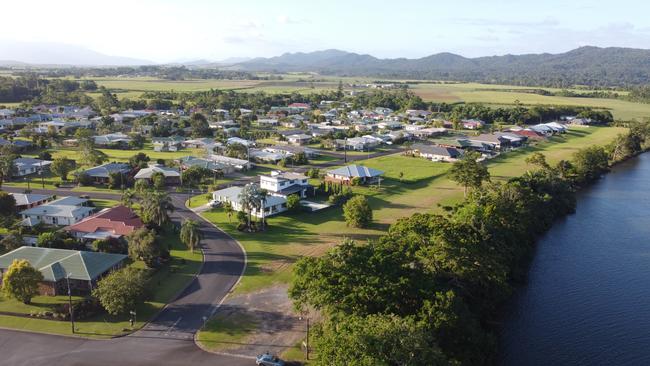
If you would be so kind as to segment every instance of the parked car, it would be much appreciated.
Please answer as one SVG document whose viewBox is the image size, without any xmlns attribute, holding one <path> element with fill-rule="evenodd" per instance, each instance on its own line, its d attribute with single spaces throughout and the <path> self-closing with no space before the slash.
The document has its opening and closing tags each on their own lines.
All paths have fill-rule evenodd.
<svg viewBox="0 0 650 366">
<path fill-rule="evenodd" d="M 265 353 L 257 356 L 256 359 L 256 363 L 257 365 L 266 366 L 284 366 L 285 362 L 277 357 L 277 356 L 272 355 L 268 352 Z"/>
</svg>

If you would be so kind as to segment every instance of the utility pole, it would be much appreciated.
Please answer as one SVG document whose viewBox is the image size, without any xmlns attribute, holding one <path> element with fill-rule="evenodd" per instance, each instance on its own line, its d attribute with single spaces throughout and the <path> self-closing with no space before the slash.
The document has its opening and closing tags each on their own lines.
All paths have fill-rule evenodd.
<svg viewBox="0 0 650 366">
<path fill-rule="evenodd" d="M 69 280 L 71 273 L 66 274 L 66 280 L 68 292 L 69 309 L 69 313 L 71 322 L 71 328 L 73 335 L 75 332 L 74 319 L 74 315 L 71 298 L 71 290 Z"/>
<path fill-rule="evenodd" d="M 346 137 L 345 136 L 344 143 L 344 163 L 347 163 L 347 142 L 348 138 Z"/>
</svg>

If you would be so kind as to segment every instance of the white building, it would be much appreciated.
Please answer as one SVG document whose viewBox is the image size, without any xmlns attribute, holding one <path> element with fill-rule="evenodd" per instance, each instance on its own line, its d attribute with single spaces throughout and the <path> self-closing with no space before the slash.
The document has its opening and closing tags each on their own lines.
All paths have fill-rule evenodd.
<svg viewBox="0 0 650 366">
<path fill-rule="evenodd" d="M 94 212 L 94 208 L 86 206 L 89 200 L 76 197 L 64 197 L 48 203 L 19 212 L 24 220 L 23 224 L 29 226 L 33 226 L 40 223 L 59 226 L 72 225 L 89 216 Z"/>
<path fill-rule="evenodd" d="M 288 172 L 274 171 L 269 175 L 260 175 L 260 184 L 261 188 L 267 190 L 271 195 L 285 197 L 285 198 L 292 194 L 298 194 L 300 198 L 305 198 L 307 190 L 310 187 L 308 183 L 308 178 L 303 174 Z"/>
<path fill-rule="evenodd" d="M 52 161 L 43 160 L 31 158 L 18 158 L 13 160 L 16 167 L 16 176 L 20 177 L 36 173 L 43 171 L 49 170 L 49 166 L 51 165 Z"/>
<path fill-rule="evenodd" d="M 213 192 L 213 202 L 219 202 L 223 204 L 230 204 L 234 211 L 243 211 L 240 201 L 239 196 L 243 189 L 243 187 L 235 186 Z M 287 210 L 287 200 L 283 197 L 268 195 L 264 203 L 264 210 L 265 208 L 264 216 L 267 217 L 278 214 Z M 253 209 L 250 214 L 256 217 L 262 217 L 262 210 Z"/>
</svg>

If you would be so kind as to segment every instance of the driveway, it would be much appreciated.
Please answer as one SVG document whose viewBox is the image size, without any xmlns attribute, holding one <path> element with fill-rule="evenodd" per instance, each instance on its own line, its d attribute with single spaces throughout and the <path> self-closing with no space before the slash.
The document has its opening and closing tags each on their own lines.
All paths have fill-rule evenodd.
<svg viewBox="0 0 650 366">
<path fill-rule="evenodd" d="M 62 336 L 32 333 L 9 330 L 0 330 L 0 365 L 158 365 L 252 365 L 253 360 L 237 357 L 216 355 L 202 351 L 194 344 L 193 337 L 203 323 L 203 318 L 212 316 L 245 269 L 245 254 L 238 243 L 184 206 L 185 195 L 171 194 L 173 204 L 175 208 L 172 218 L 176 223 L 188 217 L 200 222 L 204 237 L 202 244 L 204 263 L 200 272 L 187 288 L 145 327 L 132 335 L 108 340 L 92 340 Z M 65 195 L 87 195 L 92 198 L 103 199 L 119 199 L 119 195 L 107 193 L 88 193 L 32 189 L 33 193 Z M 24 189 L 2 187 L 5 191 L 21 193 Z"/>
</svg>

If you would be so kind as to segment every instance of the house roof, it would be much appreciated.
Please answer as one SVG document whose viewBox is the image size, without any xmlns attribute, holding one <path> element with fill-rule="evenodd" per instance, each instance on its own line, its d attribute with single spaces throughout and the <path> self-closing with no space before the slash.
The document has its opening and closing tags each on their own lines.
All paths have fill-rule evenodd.
<svg viewBox="0 0 650 366">
<path fill-rule="evenodd" d="M 130 164 L 120 163 L 107 163 L 102 165 L 88 169 L 84 173 L 91 177 L 100 178 L 107 178 L 113 173 L 126 173 L 130 172 L 131 168 Z"/>
<path fill-rule="evenodd" d="M 384 174 L 384 172 L 379 170 L 358 165 L 351 165 L 342 167 L 328 172 L 329 174 L 348 177 L 352 178 L 356 177 L 363 178 L 370 178 L 380 176 Z"/>
<path fill-rule="evenodd" d="M 220 190 L 214 192 L 213 195 L 224 197 L 231 202 L 239 202 L 239 196 L 244 187 L 236 186 L 231 187 Z M 265 204 L 265 208 L 267 208 L 281 204 L 285 203 L 286 199 L 282 197 L 270 195 L 266 197 Z"/>
<path fill-rule="evenodd" d="M 156 173 L 162 173 L 166 177 L 180 177 L 180 172 L 173 168 L 161 166 L 150 166 L 142 169 L 135 175 L 134 179 L 149 179 Z"/>
<path fill-rule="evenodd" d="M 86 218 L 75 224 L 65 228 L 66 230 L 71 231 L 90 234 L 101 232 L 106 233 L 112 236 L 121 236 L 128 235 L 137 229 L 142 228 L 144 225 L 140 218 L 129 208 L 122 205 L 106 209 L 96 214 Z"/>
<path fill-rule="evenodd" d="M 32 194 L 10 193 L 14 198 L 16 202 L 16 206 L 23 206 L 28 205 L 46 200 L 51 198 L 52 196 L 48 195 Z"/>
<path fill-rule="evenodd" d="M 0 256 L 0 268 L 4 269 L 8 268 L 15 259 L 21 260 L 22 259 L 27 260 L 31 265 L 42 273 L 45 281 L 54 282 L 65 278 L 69 274 L 69 279 L 90 281 L 96 279 L 101 275 L 127 258 L 127 255 L 58 249 L 23 246 L 8 253 Z"/>
<path fill-rule="evenodd" d="M 51 161 L 44 160 L 32 158 L 21 158 L 23 157 L 14 159 L 14 163 L 18 169 L 21 169 L 29 167 L 41 167 L 48 166 L 53 162 Z"/>
<path fill-rule="evenodd" d="M 433 145 L 415 144 L 412 148 L 423 154 L 446 156 L 453 158 L 458 157 L 462 155 L 461 151 L 455 148 L 451 147 L 446 147 Z"/>
</svg>

